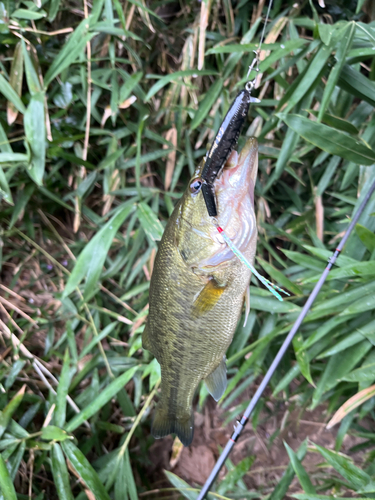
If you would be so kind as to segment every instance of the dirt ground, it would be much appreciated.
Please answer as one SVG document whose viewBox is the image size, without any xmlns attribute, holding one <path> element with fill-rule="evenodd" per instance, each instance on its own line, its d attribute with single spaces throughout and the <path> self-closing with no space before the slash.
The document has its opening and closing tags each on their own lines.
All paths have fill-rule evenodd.
<svg viewBox="0 0 375 500">
<path fill-rule="evenodd" d="M 261 413 L 256 430 L 252 428 L 251 422 L 248 423 L 231 453 L 230 460 L 235 464 L 246 457 L 253 455 L 255 459 L 249 471 L 243 478 L 248 489 L 265 494 L 270 493 L 281 478 L 290 461 L 284 445 L 284 440 L 295 452 L 305 439 L 309 439 L 309 449 L 303 462 L 304 467 L 312 478 L 320 474 L 317 465 L 325 461 L 319 453 L 310 450 L 314 443 L 333 450 L 339 425 L 330 430 L 326 430 L 326 424 L 329 419 L 325 406 L 321 406 L 313 411 L 303 410 L 293 403 L 281 405 L 276 411 L 271 399 L 266 410 Z M 154 487 L 158 488 L 169 487 L 164 478 L 162 470 L 170 470 L 194 487 L 203 485 L 219 456 L 219 447 L 223 448 L 232 434 L 234 421 L 223 427 L 227 414 L 209 397 L 202 413 L 195 412 L 195 434 L 191 446 L 183 448 L 177 460 L 172 457 L 173 437 L 169 437 L 156 441 L 150 449 L 149 457 L 153 464 L 150 473 Z M 363 440 L 347 434 L 340 451 L 351 456 L 359 465 L 363 460 L 363 452 L 353 454 L 350 449 Z M 303 492 L 296 477 L 289 488 L 289 493 Z M 220 481 L 228 471 L 224 467 L 219 476 Z"/>
</svg>

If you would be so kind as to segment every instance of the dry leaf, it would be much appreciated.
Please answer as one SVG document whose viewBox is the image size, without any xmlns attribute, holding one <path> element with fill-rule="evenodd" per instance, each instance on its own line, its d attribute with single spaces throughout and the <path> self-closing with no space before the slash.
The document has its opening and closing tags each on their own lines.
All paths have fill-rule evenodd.
<svg viewBox="0 0 375 500">
<path fill-rule="evenodd" d="M 167 159 L 165 179 L 165 183 L 164 184 L 166 192 L 170 187 L 174 170 L 176 161 L 176 151 L 175 149 L 169 153 Z M 170 141 L 173 144 L 174 148 L 177 148 L 177 130 L 175 126 L 168 130 L 165 136 L 166 140 Z M 164 150 L 168 148 L 167 145 L 163 145 Z"/>
<path fill-rule="evenodd" d="M 320 195 L 315 197 L 315 206 L 316 228 L 316 232 L 318 237 L 320 241 L 323 241 L 324 225 L 324 207 L 322 202 L 322 198 Z"/>
<path fill-rule="evenodd" d="M 107 120 L 111 115 L 111 109 L 109 105 L 105 108 L 102 118 L 101 123 L 101 128 L 103 128 Z"/>
<path fill-rule="evenodd" d="M 204 65 L 205 45 L 206 31 L 208 24 L 209 15 L 211 6 L 211 0 L 202 0 L 201 3 L 200 28 L 199 35 L 198 62 L 198 68 L 199 70 L 203 69 Z"/>
<path fill-rule="evenodd" d="M 174 440 L 172 448 L 172 452 L 169 464 L 172 469 L 176 466 L 181 456 L 181 454 L 183 450 L 183 445 L 177 436 Z"/>
<path fill-rule="evenodd" d="M 327 425 L 326 428 L 329 429 L 338 423 L 346 416 L 357 407 L 359 406 L 369 399 L 375 396 L 375 385 L 373 385 L 365 389 L 364 389 L 352 397 L 343 404 L 337 411 Z"/>
<path fill-rule="evenodd" d="M 133 95 L 131 96 L 122 102 L 119 106 L 120 109 L 125 109 L 131 106 L 137 99 L 137 97 Z"/>
<path fill-rule="evenodd" d="M 271 30 L 268 34 L 264 41 L 265 44 L 275 43 L 278 37 L 288 21 L 288 17 L 281 17 L 275 24 Z M 261 50 L 259 57 L 259 62 L 263 61 L 270 54 L 270 50 Z M 262 73 L 260 72 L 257 74 L 255 86 L 257 88 L 260 84 L 262 77 Z M 264 93 L 263 88 L 259 98 L 259 100 L 263 98 Z"/>
</svg>

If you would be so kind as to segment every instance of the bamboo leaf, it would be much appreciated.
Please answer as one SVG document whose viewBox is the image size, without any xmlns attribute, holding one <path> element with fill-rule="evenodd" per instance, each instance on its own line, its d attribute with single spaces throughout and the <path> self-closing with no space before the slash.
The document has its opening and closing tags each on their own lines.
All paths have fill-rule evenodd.
<svg viewBox="0 0 375 500">
<path fill-rule="evenodd" d="M 206 94 L 203 100 L 201 101 L 192 121 L 190 127 L 191 131 L 198 127 L 205 118 L 209 112 L 212 106 L 217 99 L 222 89 L 223 85 L 223 79 L 219 78 L 210 88 Z"/>
<path fill-rule="evenodd" d="M 160 241 L 162 237 L 164 230 L 162 225 L 157 217 L 151 208 L 145 203 L 142 202 L 138 204 L 137 213 L 140 222 L 146 234 L 150 237 L 152 241 Z"/>
<path fill-rule="evenodd" d="M 26 79 L 30 93 L 34 95 L 42 92 L 42 88 L 40 82 L 37 72 L 31 59 L 29 53 L 32 49 L 31 45 L 27 47 L 23 40 L 22 43 L 22 49 L 25 62 L 25 69 Z"/>
<path fill-rule="evenodd" d="M 52 471 L 54 482 L 56 486 L 56 489 L 59 500 L 73 500 L 73 495 L 70 486 L 69 475 L 63 453 L 59 444 L 55 442 L 52 447 L 51 454 L 51 459 Z"/>
<path fill-rule="evenodd" d="M 214 71 L 204 70 L 183 70 L 185 71 L 180 71 L 173 73 L 167 75 L 158 80 L 151 88 L 146 95 L 145 102 L 147 102 L 158 92 L 166 85 L 173 81 L 177 81 L 181 78 L 188 76 L 196 77 L 200 76 L 209 75 L 214 75 L 218 74 Z"/>
<path fill-rule="evenodd" d="M 0 453 L 0 490 L 5 500 L 17 500 L 17 496 L 13 484 L 13 482 L 10 476 L 4 460 Z"/>
<path fill-rule="evenodd" d="M 11 16 L 12 18 L 30 20 L 38 20 L 43 18 L 47 16 L 46 12 L 42 10 L 39 10 L 38 12 L 27 9 L 23 9 L 21 8 L 14 11 Z"/>
<path fill-rule="evenodd" d="M 0 413 L 0 437 L 3 435 L 9 424 L 13 415 L 21 403 L 26 389 L 26 385 L 24 385 L 11 400 L 7 405 Z"/>
<path fill-rule="evenodd" d="M 371 480 L 370 476 L 360 469 L 353 464 L 350 459 L 341 454 L 335 452 L 327 449 L 315 444 L 315 446 L 318 451 L 336 471 L 340 474 L 351 484 L 356 488 L 362 488 L 366 486 Z"/>
<path fill-rule="evenodd" d="M 37 185 L 42 185 L 45 167 L 46 130 L 45 128 L 44 93 L 36 93 L 31 97 L 30 102 L 24 116 L 24 120 L 25 132 L 28 143 L 32 153 L 31 158 L 31 166 L 27 171 L 30 176 Z"/>
<path fill-rule="evenodd" d="M 26 109 L 23 103 L 17 93 L 6 79 L 0 74 L 0 89 L 1 93 L 5 96 L 7 100 L 11 102 L 18 111 L 22 113 L 25 113 Z"/>
<path fill-rule="evenodd" d="M 28 155 L 20 153 L 6 152 L 8 153 L 0 153 L 0 163 L 17 162 L 28 162 L 29 158 Z"/>
<path fill-rule="evenodd" d="M 358 236 L 362 242 L 371 253 L 375 251 L 375 234 L 363 225 L 357 223 L 355 229 Z"/>
<path fill-rule="evenodd" d="M 93 494 L 96 500 L 110 500 L 109 496 L 98 476 L 96 472 L 84 455 L 71 441 L 63 441 L 61 446 L 66 456 L 77 473 Z"/>
<path fill-rule="evenodd" d="M 180 478 L 175 474 L 169 471 L 165 470 L 164 472 L 166 476 L 170 483 L 178 489 L 183 496 L 189 500 L 196 500 L 197 496 L 195 489 L 191 488 L 190 485 Z"/>
<path fill-rule="evenodd" d="M 84 19 L 75 30 L 57 56 L 55 57 L 44 78 L 45 88 L 47 88 L 54 78 L 73 63 L 83 51 L 88 41 L 92 39 L 95 33 L 88 33 L 89 27 L 90 19 Z"/>
<path fill-rule="evenodd" d="M 355 22 L 351 22 L 344 28 L 343 33 L 337 46 L 336 59 L 336 64 L 332 69 L 329 76 L 324 92 L 319 110 L 318 121 L 322 120 L 331 98 L 333 92 L 338 80 L 346 59 L 346 55 L 350 49 L 352 43 L 356 28 Z"/>
<path fill-rule="evenodd" d="M 125 205 L 122 209 L 118 210 L 116 214 L 102 227 L 85 247 L 79 256 L 72 272 L 65 287 L 62 298 L 66 298 L 80 283 L 85 276 L 86 280 L 84 291 L 84 295 L 95 287 L 102 271 L 103 265 L 113 239 L 121 225 L 134 209 L 134 205 Z"/>
<path fill-rule="evenodd" d="M 375 83 L 348 65 L 345 65 L 341 73 L 338 81 L 338 85 L 343 89 L 355 96 L 360 98 L 367 102 L 373 106 L 375 106 Z"/>
<path fill-rule="evenodd" d="M 372 165 L 375 161 L 375 151 L 361 142 L 344 133 L 327 126 L 320 123 L 314 122 L 300 115 L 288 114 L 290 115 L 279 114 L 278 116 L 293 130 L 301 135 L 304 139 L 330 154 L 339 156 L 355 163 L 363 165 Z"/>
<path fill-rule="evenodd" d="M 41 439 L 48 441 L 64 441 L 68 439 L 73 439 L 73 436 L 70 436 L 67 432 L 60 428 L 52 425 L 48 425 L 42 429 Z"/>
<path fill-rule="evenodd" d="M 13 206 L 13 200 L 7 179 L 1 166 L 0 167 L 0 200 L 3 199 L 8 203 Z M 2 154 L 1 152 L 0 155 Z M 7 154 L 9 153 L 4 153 Z"/>
<path fill-rule="evenodd" d="M 297 360 L 299 366 L 302 374 L 311 385 L 315 386 L 311 376 L 310 366 L 308 353 L 303 347 L 303 338 L 302 334 L 297 334 L 293 339 L 293 345 Z"/>
<path fill-rule="evenodd" d="M 97 398 L 86 406 L 81 412 L 71 419 L 65 427 L 65 429 L 69 434 L 79 427 L 84 421 L 88 419 L 96 413 L 113 397 L 131 380 L 138 368 L 136 365 L 128 370 L 112 382 L 101 392 Z"/>
<path fill-rule="evenodd" d="M 312 403 L 312 408 L 316 408 L 325 392 L 334 387 L 339 383 L 342 378 L 352 370 L 371 348 L 371 343 L 365 340 L 351 348 L 330 357 L 323 373 L 317 383 L 316 388 L 313 394 Z"/>
<path fill-rule="evenodd" d="M 14 90 L 18 97 L 20 98 L 22 93 L 23 71 L 23 56 L 22 43 L 18 42 L 15 48 L 13 56 L 13 60 L 11 66 L 9 84 Z M 12 101 L 8 100 L 7 105 L 7 120 L 9 125 L 14 123 L 18 115 L 18 109 Z"/>
<path fill-rule="evenodd" d="M 270 500 L 283 500 L 294 477 L 295 471 L 291 463 L 290 463 L 287 468 L 282 478 L 271 493 L 269 499 Z M 296 453 L 296 456 L 299 461 L 303 460 L 306 454 L 307 450 L 307 440 L 304 440 Z"/>
<path fill-rule="evenodd" d="M 65 423 L 66 415 L 66 400 L 68 393 L 71 379 L 70 366 L 70 358 L 68 349 L 66 349 L 65 352 L 62 370 L 59 380 L 59 384 L 57 389 L 56 402 L 56 406 L 54 414 L 54 422 L 57 427 L 63 427 Z"/>
<path fill-rule="evenodd" d="M 286 449 L 293 468 L 298 478 L 303 489 L 306 493 L 315 494 L 315 489 L 312 484 L 308 474 L 302 465 L 296 454 L 284 440 L 284 445 Z"/>
<path fill-rule="evenodd" d="M 296 89 L 294 91 L 286 106 L 283 110 L 283 113 L 287 113 L 306 95 L 320 73 L 324 67 L 327 61 L 331 54 L 331 48 L 325 45 L 321 45 L 318 51 L 315 56 L 310 63 L 307 70 Z"/>
</svg>

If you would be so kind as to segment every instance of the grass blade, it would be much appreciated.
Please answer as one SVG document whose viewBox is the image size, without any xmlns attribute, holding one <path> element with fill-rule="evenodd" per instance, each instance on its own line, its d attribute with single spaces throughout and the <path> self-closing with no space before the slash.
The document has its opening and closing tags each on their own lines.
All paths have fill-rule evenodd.
<svg viewBox="0 0 375 500">
<path fill-rule="evenodd" d="M 80 478 L 81 478 L 93 494 L 96 500 L 110 500 L 109 496 L 98 476 L 96 472 L 85 457 L 83 453 L 70 441 L 65 441 L 61 443 L 62 449 Z"/>
<path fill-rule="evenodd" d="M 162 225 L 156 215 L 150 207 L 145 203 L 142 202 L 138 204 L 137 213 L 138 217 L 143 229 L 152 241 L 160 241 L 162 237 L 164 230 Z"/>
<path fill-rule="evenodd" d="M 13 415 L 21 403 L 26 389 L 26 385 L 24 385 L 17 393 L 8 404 L 0 413 L 0 437 L 3 435 L 9 424 Z"/>
<path fill-rule="evenodd" d="M 306 471 L 302 465 L 296 454 L 285 441 L 284 444 L 291 462 L 293 468 L 299 480 L 302 487 L 306 493 L 315 494 L 315 489 L 311 482 L 311 481 Z"/>
<path fill-rule="evenodd" d="M 22 93 L 23 71 L 23 52 L 21 42 L 18 42 L 15 48 L 10 72 L 10 76 L 9 83 L 14 90 L 20 99 Z M 14 123 L 18 115 L 19 110 L 16 107 L 12 101 L 8 100 L 7 105 L 7 121 L 9 125 Z"/>
<path fill-rule="evenodd" d="M 57 493 L 60 500 L 73 500 L 73 495 L 70 486 L 69 475 L 66 464 L 64 456 L 60 446 L 58 443 L 53 443 L 51 451 L 51 458 L 52 472 L 54 481 L 56 488 Z"/>
<path fill-rule="evenodd" d="M 96 413 L 113 397 L 122 389 L 122 387 L 128 383 L 139 368 L 136 366 L 131 368 L 117 378 L 102 391 L 100 393 L 98 397 L 87 406 L 65 426 L 65 430 L 70 433 L 79 427 L 84 421 L 88 419 Z"/>
<path fill-rule="evenodd" d="M 331 98 L 332 94 L 337 83 L 341 72 L 346 60 L 346 54 L 350 49 L 356 29 L 355 21 L 347 24 L 343 32 L 342 37 L 340 37 L 340 41 L 337 46 L 336 59 L 336 64 L 332 69 L 329 76 L 324 92 L 319 110 L 318 121 L 321 121 L 324 115 Z"/>
<path fill-rule="evenodd" d="M 199 105 L 198 109 L 195 114 L 190 126 L 190 129 L 193 130 L 198 127 L 208 114 L 214 103 L 217 99 L 222 89 L 223 85 L 223 79 L 219 78 L 210 88 L 206 94 L 204 98 Z"/>
<path fill-rule="evenodd" d="M 37 185 L 42 186 L 45 167 L 46 129 L 45 131 L 44 93 L 37 93 L 32 96 L 29 104 L 24 116 L 24 122 L 26 137 L 32 153 L 31 160 L 31 168 L 27 170 L 28 173 L 33 180 Z"/>
<path fill-rule="evenodd" d="M 0 490 L 5 500 L 17 500 L 17 496 L 10 476 L 4 460 L 0 453 Z"/>
<path fill-rule="evenodd" d="M 86 275 L 86 282 L 84 290 L 84 295 L 96 286 L 99 278 L 108 252 L 116 233 L 121 225 L 134 209 L 134 205 L 126 205 L 116 213 L 97 233 L 85 247 L 79 256 L 72 272 L 65 287 L 62 298 L 66 298 L 80 283 Z"/>
<path fill-rule="evenodd" d="M 22 113 L 25 113 L 26 109 L 23 103 L 17 93 L 6 79 L 0 74 L 0 90 L 1 92 L 8 101 L 12 103 L 17 110 Z"/>
<path fill-rule="evenodd" d="M 68 394 L 71 377 L 70 368 L 70 358 L 68 349 L 66 349 L 64 357 L 63 365 L 61 373 L 59 380 L 59 384 L 57 389 L 56 402 L 56 406 L 54 414 L 54 422 L 57 427 L 63 427 L 65 423 L 66 415 L 66 398 Z"/>
</svg>

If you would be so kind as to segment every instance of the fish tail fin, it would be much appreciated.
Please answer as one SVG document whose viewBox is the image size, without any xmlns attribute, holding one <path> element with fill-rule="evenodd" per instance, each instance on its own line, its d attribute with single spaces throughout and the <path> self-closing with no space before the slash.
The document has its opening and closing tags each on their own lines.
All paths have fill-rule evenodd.
<svg viewBox="0 0 375 500">
<path fill-rule="evenodd" d="M 193 440 L 194 430 L 194 417 L 193 412 L 179 413 L 172 415 L 160 403 L 157 406 L 152 424 L 151 433 L 155 439 L 161 438 L 173 433 L 175 433 L 184 446 L 189 446 Z"/>
</svg>

